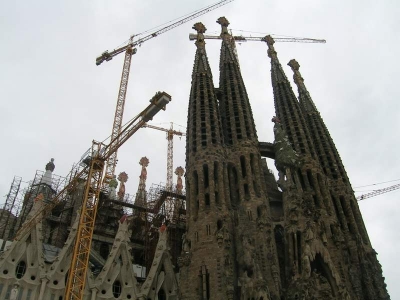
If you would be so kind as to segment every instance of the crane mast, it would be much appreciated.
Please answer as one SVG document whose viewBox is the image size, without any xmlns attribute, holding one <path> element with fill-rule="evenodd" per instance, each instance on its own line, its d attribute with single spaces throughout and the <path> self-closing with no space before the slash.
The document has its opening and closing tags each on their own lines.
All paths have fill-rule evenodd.
<svg viewBox="0 0 400 300">
<path fill-rule="evenodd" d="M 120 84 L 113 124 L 111 136 L 111 141 L 114 141 L 114 143 L 119 143 L 117 137 L 121 131 L 124 109 L 126 96 L 131 64 L 132 55 L 136 53 L 136 48 L 128 47 L 125 52 L 125 55 L 123 67 Z M 115 169 L 117 161 L 117 151 L 115 151 L 109 158 L 107 161 L 105 177 L 104 183 L 108 184 L 113 177 L 115 173 Z"/>
<path fill-rule="evenodd" d="M 171 121 L 170 129 L 167 129 L 160 127 L 148 124 L 146 124 L 142 127 L 147 128 L 145 127 L 150 128 L 166 132 L 167 134 L 168 147 L 167 154 L 167 184 L 166 186 L 168 190 L 172 190 L 173 180 L 173 137 L 174 135 L 181 136 L 186 136 L 186 134 L 179 131 L 174 130 L 173 128 L 173 124 Z"/>
<path fill-rule="evenodd" d="M 87 175 L 84 195 L 80 215 L 80 219 L 76 235 L 70 270 L 66 286 L 65 299 L 72 300 L 82 300 L 84 290 L 93 234 L 100 192 L 103 179 L 103 173 L 105 169 L 105 161 L 123 145 L 133 134 L 162 109 L 171 101 L 171 96 L 164 92 L 158 92 L 151 100 L 150 105 L 130 122 L 115 139 L 111 141 L 109 145 L 105 145 L 99 142 L 93 141 L 91 151 L 91 155 L 89 165 L 85 173 Z"/>
</svg>

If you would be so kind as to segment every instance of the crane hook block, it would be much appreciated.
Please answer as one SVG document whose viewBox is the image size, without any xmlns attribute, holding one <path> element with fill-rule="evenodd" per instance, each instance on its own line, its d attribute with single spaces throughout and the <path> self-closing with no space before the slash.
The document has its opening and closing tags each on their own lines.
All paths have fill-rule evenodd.
<svg viewBox="0 0 400 300">
<path fill-rule="evenodd" d="M 165 92 L 157 92 L 152 98 L 150 101 L 151 103 L 148 107 L 143 113 L 142 118 L 143 121 L 147 122 L 153 119 L 154 115 L 158 113 L 161 109 L 164 110 L 166 109 L 166 105 L 171 101 L 171 96 Z"/>
</svg>

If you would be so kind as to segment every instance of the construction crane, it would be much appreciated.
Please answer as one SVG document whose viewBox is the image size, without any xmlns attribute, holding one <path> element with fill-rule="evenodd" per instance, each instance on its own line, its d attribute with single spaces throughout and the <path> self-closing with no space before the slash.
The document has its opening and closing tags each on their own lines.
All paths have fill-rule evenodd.
<svg viewBox="0 0 400 300">
<path fill-rule="evenodd" d="M 191 20 L 209 12 L 234 0 L 223 0 L 194 12 L 188 16 L 184 17 L 173 23 L 154 32 L 134 41 L 135 35 L 130 36 L 128 44 L 111 51 L 106 51 L 96 58 L 96 65 L 99 65 L 105 61 L 110 61 L 112 58 L 125 51 L 125 55 L 121 78 L 113 124 L 111 136 L 111 140 L 118 144 L 118 139 L 116 139 L 121 130 L 123 115 L 130 71 L 131 61 L 132 55 L 137 52 L 136 46 L 139 46 L 145 42 L 185 23 Z M 108 184 L 115 174 L 115 169 L 117 162 L 117 151 L 111 155 L 107 161 L 104 184 Z"/>
<path fill-rule="evenodd" d="M 53 199 L 50 203 L 41 209 L 27 222 L 21 228 L 16 235 L 15 240 L 19 240 L 23 236 L 52 211 L 55 206 L 67 198 L 68 194 L 75 185 L 80 182 L 86 182 L 76 237 L 65 293 L 65 299 L 72 300 L 82 300 L 84 295 L 84 290 L 91 246 L 100 192 L 104 177 L 105 163 L 113 153 L 117 151 L 131 136 L 147 122 L 151 120 L 161 109 L 165 110 L 166 106 L 171 100 L 171 96 L 164 92 L 158 92 L 150 101 L 149 106 L 127 124 L 116 138 L 118 142 L 111 140 L 110 144 L 106 145 L 100 142 L 94 141 L 88 155 L 81 160 L 80 164 L 82 168 L 77 174 Z"/>
<path fill-rule="evenodd" d="M 382 189 L 375 190 L 369 193 L 361 195 L 356 197 L 357 201 L 365 200 L 365 199 L 380 195 L 385 193 L 390 192 L 395 190 L 400 189 L 400 184 L 396 184 Z"/>
<path fill-rule="evenodd" d="M 273 37 L 274 41 L 279 42 L 293 42 L 314 43 L 326 43 L 326 40 L 322 39 L 303 38 L 297 37 Z M 256 41 L 261 41 L 266 42 L 266 37 L 252 37 L 236 36 L 232 36 L 234 40 L 239 42 Z M 222 37 L 218 36 L 204 35 L 204 39 L 222 39 Z M 197 38 L 197 34 L 190 33 L 189 36 L 189 40 L 196 40 Z"/>
<path fill-rule="evenodd" d="M 168 190 L 172 190 L 173 180 L 173 136 L 176 135 L 182 137 L 182 136 L 186 136 L 186 134 L 181 132 L 182 131 L 177 131 L 173 129 L 173 124 L 171 121 L 170 129 L 163 128 L 148 124 L 143 125 L 144 128 L 150 128 L 166 132 L 167 134 L 168 145 L 167 158 L 167 184 L 166 186 Z"/>
<path fill-rule="evenodd" d="M 173 178 L 173 136 L 176 135 L 182 137 L 182 136 L 186 136 L 186 134 L 181 132 L 182 131 L 177 131 L 173 129 L 173 123 L 172 121 L 169 129 L 168 129 L 148 124 L 143 125 L 144 129 L 146 127 L 166 132 L 167 134 L 168 145 L 167 156 L 167 179 L 166 188 L 168 192 L 172 192 Z M 169 218 L 169 212 L 171 212 L 173 206 L 172 205 L 169 197 L 167 197 L 166 202 L 166 212 Z"/>
</svg>

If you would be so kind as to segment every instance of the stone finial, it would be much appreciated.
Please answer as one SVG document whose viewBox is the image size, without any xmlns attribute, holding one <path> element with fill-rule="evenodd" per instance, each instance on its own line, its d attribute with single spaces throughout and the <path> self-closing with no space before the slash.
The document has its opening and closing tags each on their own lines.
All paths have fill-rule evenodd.
<svg viewBox="0 0 400 300">
<path fill-rule="evenodd" d="M 264 39 L 268 46 L 273 46 L 273 45 L 275 42 L 273 38 L 269 35 L 268 35 L 264 37 Z"/>
<path fill-rule="evenodd" d="M 175 171 L 175 174 L 178 176 L 183 176 L 184 172 L 184 169 L 181 167 L 177 167 Z"/>
<path fill-rule="evenodd" d="M 175 174 L 178 176 L 177 181 L 176 188 L 178 193 L 181 193 L 183 188 L 182 179 L 183 174 L 184 176 L 184 169 L 181 167 L 177 167 L 175 171 Z"/>
<path fill-rule="evenodd" d="M 117 194 L 118 195 L 118 199 L 122 201 L 124 199 L 125 193 L 125 183 L 127 182 L 128 178 L 128 174 L 124 172 L 121 172 L 118 176 L 117 180 L 118 179 L 121 182 L 119 190 Z"/>
<path fill-rule="evenodd" d="M 49 171 L 53 172 L 55 168 L 54 159 L 55 158 L 51 158 L 50 162 L 47 163 L 45 167 L 46 172 L 47 171 Z"/>
<path fill-rule="evenodd" d="M 147 167 L 149 163 L 149 159 L 146 157 L 142 157 L 139 162 L 139 164 L 143 167 Z"/>
<path fill-rule="evenodd" d="M 128 179 L 128 174 L 125 172 L 121 172 L 118 176 L 118 180 L 122 183 L 126 183 Z"/>
<path fill-rule="evenodd" d="M 300 66 L 298 62 L 294 59 L 293 59 L 289 61 L 288 66 L 290 66 L 292 70 L 294 73 L 293 78 L 296 85 L 300 88 L 304 88 L 304 80 L 302 77 L 300 72 L 299 71 Z"/>
<path fill-rule="evenodd" d="M 230 23 L 229 22 L 226 18 L 226 17 L 223 16 L 223 17 L 218 18 L 218 20 L 216 22 L 222 26 L 224 27 L 228 27 Z"/>
<path fill-rule="evenodd" d="M 206 31 L 207 30 L 205 26 L 200 22 L 196 23 L 195 23 L 192 28 L 197 31 L 197 39 L 195 43 L 195 45 L 199 48 L 203 48 L 204 50 L 205 46 L 204 35 L 203 35 Z"/>
<path fill-rule="evenodd" d="M 294 59 L 293 59 L 289 61 L 288 66 L 290 66 L 291 67 L 294 72 L 295 70 L 298 71 L 300 67 L 299 63 Z"/>
<path fill-rule="evenodd" d="M 207 30 L 205 26 L 200 22 L 196 23 L 195 23 L 192 28 L 192 29 L 196 30 L 198 34 L 204 34 L 206 31 Z"/>
<path fill-rule="evenodd" d="M 216 22 L 221 25 L 221 38 L 224 35 L 228 35 L 229 33 L 227 28 L 229 25 L 230 24 L 228 20 L 224 17 L 220 17 Z"/>
<path fill-rule="evenodd" d="M 269 35 L 268 35 L 264 37 L 264 41 L 267 43 L 268 47 L 268 55 L 270 58 L 277 59 L 277 53 L 274 48 L 274 46 L 273 46 L 275 42 L 273 38 Z"/>
<path fill-rule="evenodd" d="M 146 181 L 147 177 L 147 171 L 146 169 L 149 164 L 149 159 L 146 157 L 142 157 L 140 161 L 139 160 L 139 164 L 143 167 L 142 168 L 141 174 L 139 178 L 142 180 L 140 181 Z"/>
</svg>

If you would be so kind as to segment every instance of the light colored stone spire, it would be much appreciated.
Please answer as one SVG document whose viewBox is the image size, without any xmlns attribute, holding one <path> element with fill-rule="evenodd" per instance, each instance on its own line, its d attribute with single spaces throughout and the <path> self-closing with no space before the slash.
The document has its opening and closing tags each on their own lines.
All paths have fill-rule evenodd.
<svg viewBox="0 0 400 300">
<path fill-rule="evenodd" d="M 141 173 L 139 177 L 139 182 L 138 189 L 135 200 L 135 205 L 142 206 L 144 207 L 146 204 L 146 189 L 147 171 L 147 167 L 149 164 L 149 159 L 146 157 L 142 157 L 139 162 L 139 163 L 142 167 L 141 169 Z"/>
<path fill-rule="evenodd" d="M 55 158 L 51 158 L 50 162 L 47 163 L 45 169 L 46 170 L 44 175 L 43 176 L 41 180 L 41 183 L 47 184 L 47 185 L 51 186 L 52 182 L 52 174 L 55 168 L 54 159 Z"/>
<path fill-rule="evenodd" d="M 184 174 L 184 169 L 181 167 L 177 167 L 175 171 L 175 175 L 176 174 L 178 178 L 177 179 L 176 189 L 178 194 L 182 194 L 183 185 L 182 182 L 182 177 Z"/>
</svg>

